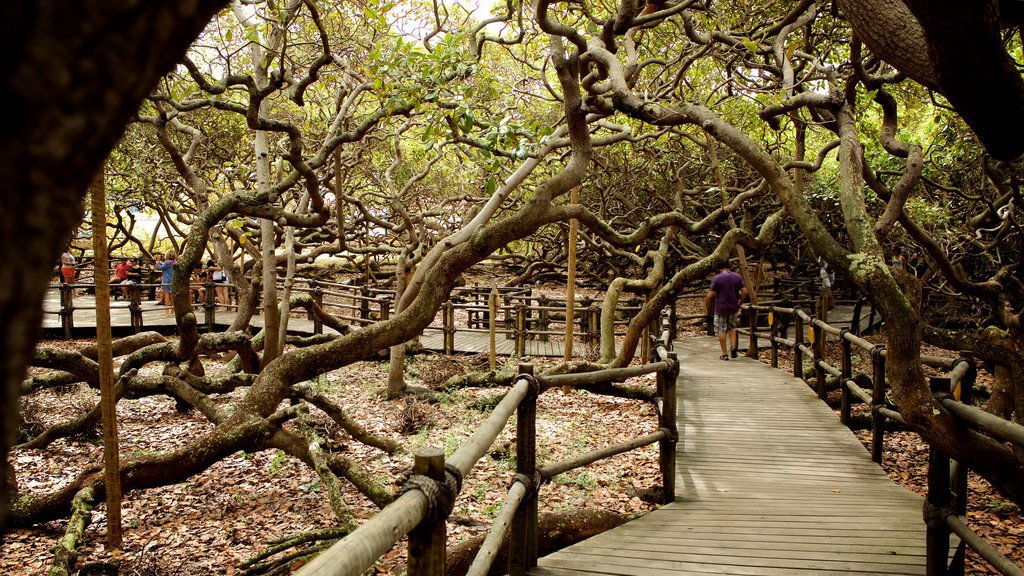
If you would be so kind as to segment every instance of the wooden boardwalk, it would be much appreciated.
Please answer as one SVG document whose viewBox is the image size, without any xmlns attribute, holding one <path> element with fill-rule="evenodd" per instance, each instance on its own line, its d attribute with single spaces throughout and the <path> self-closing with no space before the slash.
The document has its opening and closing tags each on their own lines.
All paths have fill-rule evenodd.
<svg viewBox="0 0 1024 576">
<path fill-rule="evenodd" d="M 592 575 L 650 576 L 719 574 L 752 576 L 869 574 L 878 575 L 925 574 L 925 536 L 920 497 L 892 483 L 853 434 L 840 424 L 835 414 L 802 381 L 749 358 L 720 361 L 717 340 L 703 336 L 677 344 L 681 365 L 679 380 L 679 433 L 676 502 L 619 527 L 540 559 L 535 576 Z"/>
</svg>

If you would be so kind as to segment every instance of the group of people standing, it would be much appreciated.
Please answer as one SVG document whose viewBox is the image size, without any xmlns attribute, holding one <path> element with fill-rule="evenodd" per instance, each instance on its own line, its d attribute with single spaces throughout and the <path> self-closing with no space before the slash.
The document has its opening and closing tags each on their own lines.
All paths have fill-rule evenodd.
<svg viewBox="0 0 1024 576">
<path fill-rule="evenodd" d="M 203 286 L 208 283 L 214 284 L 216 302 L 219 306 L 227 304 L 227 279 L 224 270 L 213 259 L 209 259 L 202 270 L 192 275 L 190 286 L 190 291 L 197 301 L 203 302 L 206 288 Z M 161 272 L 161 302 L 168 306 L 172 306 L 171 291 L 171 283 L 173 278 L 177 255 L 175 251 L 171 250 L 156 262 L 155 269 Z"/>
<path fill-rule="evenodd" d="M 191 289 L 201 302 L 206 291 L 203 285 L 209 282 L 215 284 L 216 302 L 221 305 L 227 304 L 227 279 L 224 270 L 211 258 L 199 273 L 193 275 Z M 174 276 L 177 254 L 173 249 L 161 255 L 158 255 L 152 270 L 160 273 L 161 286 L 157 296 L 161 305 L 172 306 L 171 285 Z M 117 284 L 124 297 L 128 299 L 128 286 L 132 284 L 141 284 L 143 280 L 143 270 L 136 257 L 131 256 L 121 262 L 116 266 L 110 281 L 113 290 L 117 289 L 112 286 Z M 72 284 L 77 275 L 77 259 L 66 249 L 60 256 L 60 278 L 63 283 Z"/>
</svg>

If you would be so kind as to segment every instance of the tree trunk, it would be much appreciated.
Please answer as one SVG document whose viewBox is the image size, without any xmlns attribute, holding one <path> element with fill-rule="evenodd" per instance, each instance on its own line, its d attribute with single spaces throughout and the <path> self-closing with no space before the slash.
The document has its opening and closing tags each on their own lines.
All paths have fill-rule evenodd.
<svg viewBox="0 0 1024 576">
<path fill-rule="evenodd" d="M 114 384 L 110 308 L 110 288 L 108 272 L 109 268 L 106 238 L 106 199 L 103 168 L 94 179 L 91 194 L 93 246 L 94 253 L 97 351 L 103 428 L 103 456 L 106 490 L 107 544 L 110 549 L 120 549 L 122 542 L 120 476 L 118 431 L 116 410 L 117 398 L 115 394 Z"/>
<path fill-rule="evenodd" d="M 143 3 L 39 1 L 0 3 L 1 41 L 7 54 L 16 54 L 0 84 L 14 113 L 0 127 L 0 180 L 5 184 L 0 195 L 5 210 L 0 211 L 0 230 L 4 230 L 0 250 L 0 325 L 5 326 L 0 342 L 3 354 L 2 433 L 0 437 L 0 532 L 6 527 L 10 494 L 7 452 L 16 436 L 19 389 L 39 331 L 43 295 L 55 260 L 82 216 L 82 203 L 89 182 L 119 138 L 128 120 L 159 77 L 172 67 L 214 14 L 227 4 L 226 0 L 155 0 Z"/>
</svg>

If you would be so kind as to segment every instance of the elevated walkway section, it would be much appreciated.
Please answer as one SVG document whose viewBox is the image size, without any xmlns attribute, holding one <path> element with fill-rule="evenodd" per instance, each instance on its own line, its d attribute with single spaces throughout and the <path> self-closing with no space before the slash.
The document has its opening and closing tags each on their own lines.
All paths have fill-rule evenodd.
<svg viewBox="0 0 1024 576">
<path fill-rule="evenodd" d="M 587 575 L 655 576 L 712 574 L 758 576 L 793 575 L 904 575 L 925 573 L 925 536 L 921 497 L 892 483 L 857 439 L 803 381 L 747 357 L 721 361 L 717 339 L 704 336 L 676 343 L 680 359 L 676 501 L 629 523 L 541 559 L 532 574 L 540 576 Z"/>
</svg>

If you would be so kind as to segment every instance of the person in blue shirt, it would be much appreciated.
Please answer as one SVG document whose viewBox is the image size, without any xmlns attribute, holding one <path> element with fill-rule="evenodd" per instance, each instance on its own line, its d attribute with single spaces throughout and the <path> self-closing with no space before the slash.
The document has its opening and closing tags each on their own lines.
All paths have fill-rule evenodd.
<svg viewBox="0 0 1024 576">
<path fill-rule="evenodd" d="M 168 306 L 172 306 L 171 291 L 171 285 L 176 257 L 176 253 L 173 249 L 166 252 L 164 260 L 156 264 L 156 269 L 162 273 L 161 300 L 161 304 Z"/>
</svg>

